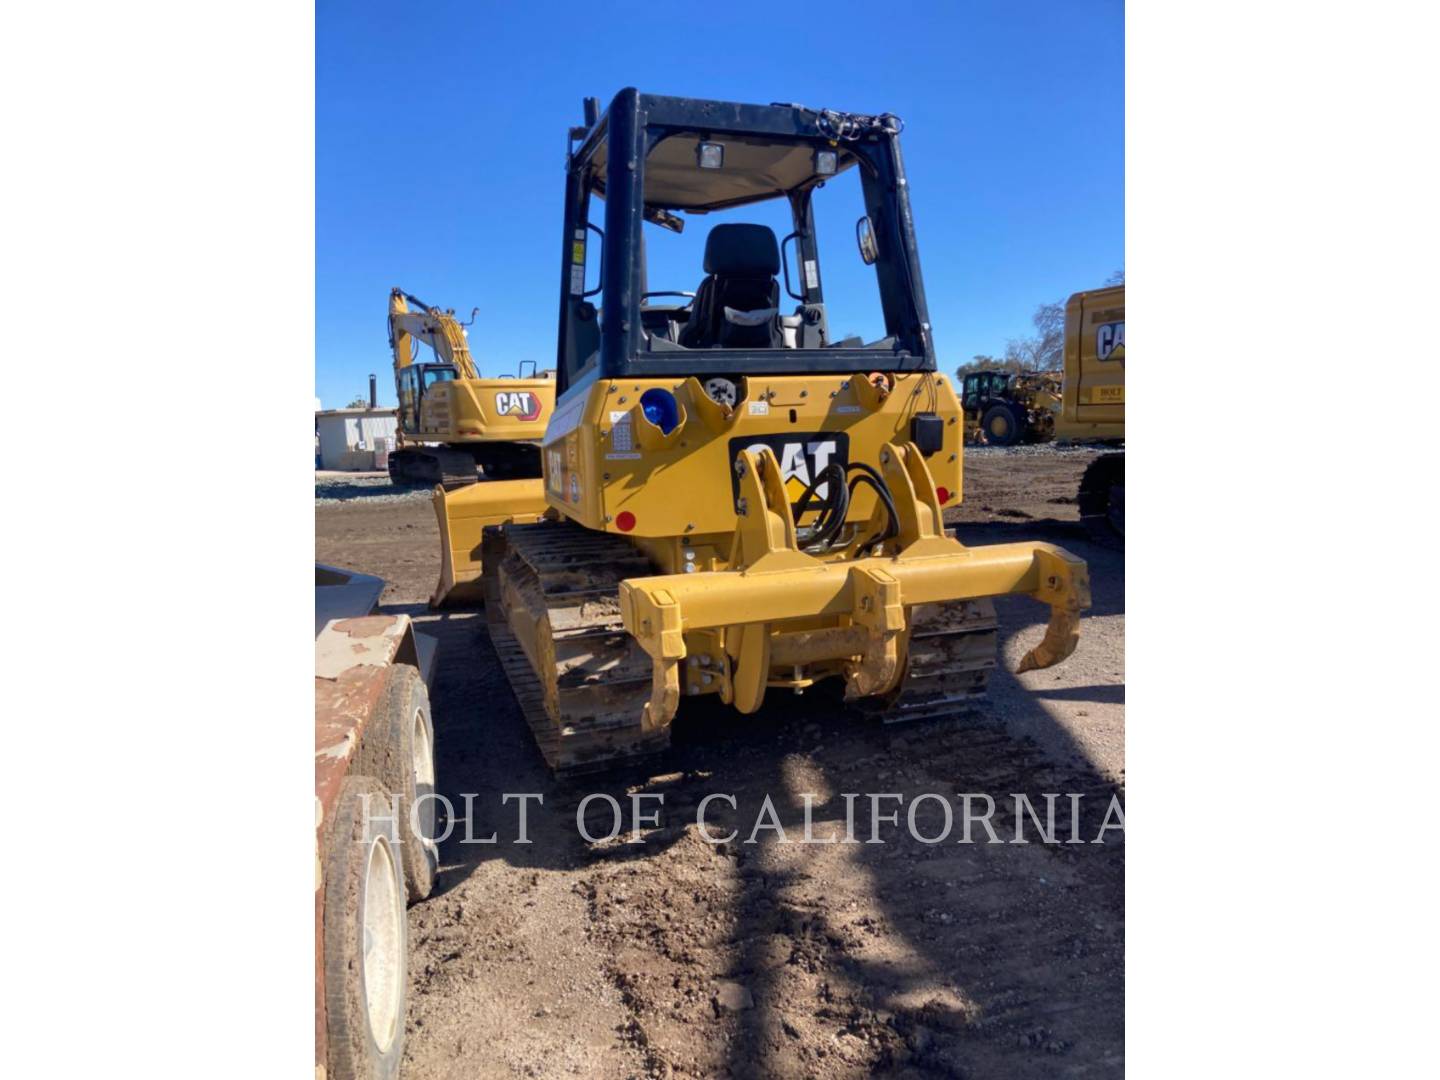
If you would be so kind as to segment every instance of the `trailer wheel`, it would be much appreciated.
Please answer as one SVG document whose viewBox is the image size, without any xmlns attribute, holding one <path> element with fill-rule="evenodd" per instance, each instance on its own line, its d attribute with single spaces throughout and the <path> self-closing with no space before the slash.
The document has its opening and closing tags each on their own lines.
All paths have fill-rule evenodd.
<svg viewBox="0 0 1440 1080">
<path fill-rule="evenodd" d="M 411 903 L 423 900 L 431 893 L 438 870 L 438 847 L 435 842 L 435 799 L 422 797 L 434 794 L 435 786 L 433 730 L 427 690 L 417 670 L 408 664 L 395 664 L 386 671 L 385 681 L 375 713 L 368 722 L 355 766 L 357 772 L 375 777 L 390 794 L 400 796 L 397 811 L 401 853 L 406 889 Z M 416 820 L 419 836 L 411 828 L 412 813 Z"/>
<path fill-rule="evenodd" d="M 324 856 L 324 918 L 323 934 L 328 1075 L 331 1080 L 395 1080 L 399 1075 L 405 1032 L 407 961 L 405 894 L 397 846 L 390 841 L 386 792 L 374 778 L 355 775 L 345 779 L 328 832 Z"/>
<path fill-rule="evenodd" d="M 1024 432 L 1024 424 L 1007 404 L 994 404 L 986 411 L 982 424 L 989 445 L 1010 446 L 1019 441 Z"/>
</svg>

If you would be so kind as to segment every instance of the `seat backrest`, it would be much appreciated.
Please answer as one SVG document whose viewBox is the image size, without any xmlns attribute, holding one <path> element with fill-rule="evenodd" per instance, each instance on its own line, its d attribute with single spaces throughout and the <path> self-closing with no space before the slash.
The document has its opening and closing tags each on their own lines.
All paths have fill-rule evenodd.
<svg viewBox="0 0 1440 1080">
<path fill-rule="evenodd" d="M 761 348 L 782 347 L 783 343 L 778 317 L 779 289 L 775 276 L 780 266 L 779 248 L 773 231 L 764 225 L 735 223 L 714 226 L 707 238 L 704 259 L 705 280 L 700 284 L 680 342 L 685 347 Z"/>
</svg>

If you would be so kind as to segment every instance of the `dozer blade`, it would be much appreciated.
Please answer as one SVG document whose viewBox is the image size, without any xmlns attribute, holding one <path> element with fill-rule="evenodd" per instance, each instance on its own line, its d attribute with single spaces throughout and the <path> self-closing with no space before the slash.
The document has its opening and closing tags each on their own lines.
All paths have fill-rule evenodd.
<svg viewBox="0 0 1440 1080">
<path fill-rule="evenodd" d="M 482 599 L 481 578 L 482 571 L 481 550 L 484 528 L 494 525 L 534 523 L 549 515 L 542 478 L 527 478 L 518 480 L 481 482 L 452 490 L 436 489 L 433 500 L 441 541 L 441 576 L 429 603 L 432 608 L 480 603 Z"/>
</svg>

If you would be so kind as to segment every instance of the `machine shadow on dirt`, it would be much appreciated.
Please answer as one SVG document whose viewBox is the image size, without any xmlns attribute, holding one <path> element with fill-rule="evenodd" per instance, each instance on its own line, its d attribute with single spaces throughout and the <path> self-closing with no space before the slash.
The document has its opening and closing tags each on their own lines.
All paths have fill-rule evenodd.
<svg viewBox="0 0 1440 1080">
<path fill-rule="evenodd" d="M 955 718 L 886 727 L 818 690 L 800 697 L 775 691 L 760 714 L 740 716 L 715 704 L 685 702 L 676 720 L 672 749 L 655 759 L 563 781 L 551 777 L 489 651 L 483 616 L 466 610 L 419 617 L 441 643 L 435 694 L 436 739 L 447 749 L 436 787 L 458 807 L 473 792 L 473 836 L 498 835 L 498 844 L 462 844 L 462 822 L 444 846 L 437 897 L 457 887 L 484 861 L 498 858 L 525 870 L 594 871 L 586 886 L 596 934 L 618 950 L 630 949 L 697 986 L 741 984 L 752 1007 L 716 1012 L 713 1068 L 737 1075 L 784 1074 L 822 1066 L 812 1028 L 825 1027 L 871 1068 L 1017 1068 L 1102 1059 L 1123 1047 L 1123 831 L 1110 831 L 1104 844 L 957 844 L 958 820 L 948 842 L 926 846 L 910 837 L 904 823 L 882 829 L 883 845 L 783 845 L 771 829 L 744 844 L 767 795 L 789 839 L 804 835 L 800 788 L 820 793 L 809 816 L 815 837 L 845 831 L 845 806 L 838 793 L 857 793 L 855 836 L 870 835 L 868 793 L 987 793 L 996 797 L 995 830 L 1006 841 L 1016 834 L 1011 794 L 1025 794 L 1042 810 L 1046 791 L 1084 795 L 1077 835 L 1092 840 L 1122 783 L 1102 773 L 1044 707 L 1046 697 L 1113 702 L 1124 686 L 1101 685 L 1026 692 L 1003 667 L 992 676 L 991 695 L 1005 705 L 1004 715 L 963 714 Z M 716 836 L 738 828 L 736 840 L 711 848 L 717 875 L 731 883 L 723 894 L 706 894 L 700 907 L 717 908 L 725 928 L 719 940 L 697 949 L 683 926 L 703 915 L 676 889 L 673 921 L 649 923 L 639 942 L 614 918 L 622 897 L 695 838 L 699 800 L 713 792 L 734 795 L 737 809 L 713 803 L 705 818 Z M 576 806 L 590 793 L 610 794 L 623 808 L 628 832 L 630 793 L 663 794 L 660 826 L 643 829 L 643 843 L 587 844 L 576 829 Z M 1052 522 L 1052 528 L 1093 562 L 1093 616 L 1124 612 L 1124 556 L 1085 545 L 1073 524 Z M 628 963 L 618 959 L 610 974 L 637 1008 L 629 1021 L 656 1047 L 667 1042 Z M 542 792 L 528 816 L 530 844 L 516 844 L 515 805 L 501 806 L 501 792 Z M 1032 521 L 961 526 L 962 533 L 992 543 L 1038 528 Z M 1044 622 L 1034 607 L 1015 601 L 1005 617 L 1001 643 Z M 920 835 L 936 836 L 945 824 L 933 798 L 916 817 Z M 608 805 L 597 798 L 586 815 L 589 831 L 602 836 L 612 824 Z M 839 873 L 806 871 L 811 858 L 843 863 Z M 1083 1017 L 1109 1015 L 1101 1029 L 1074 1033 Z M 842 898 L 821 891 L 821 881 L 849 880 Z M 852 891 L 870 909 L 861 914 L 844 906 Z"/>
</svg>

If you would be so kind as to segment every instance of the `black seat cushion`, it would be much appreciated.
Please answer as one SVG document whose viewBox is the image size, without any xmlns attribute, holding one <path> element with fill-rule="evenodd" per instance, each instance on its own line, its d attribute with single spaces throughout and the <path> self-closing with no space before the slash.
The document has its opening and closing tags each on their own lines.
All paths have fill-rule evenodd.
<svg viewBox="0 0 1440 1080">
<path fill-rule="evenodd" d="M 700 284 L 680 344 L 690 348 L 773 348 L 784 344 L 778 321 L 779 289 L 775 277 L 780 265 L 779 250 L 773 230 L 763 225 L 735 223 L 714 226 L 707 238 L 703 268 L 709 276 Z M 726 307 L 736 314 L 727 318 Z M 771 311 L 769 318 L 756 314 Z"/>
</svg>

